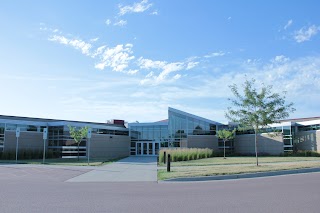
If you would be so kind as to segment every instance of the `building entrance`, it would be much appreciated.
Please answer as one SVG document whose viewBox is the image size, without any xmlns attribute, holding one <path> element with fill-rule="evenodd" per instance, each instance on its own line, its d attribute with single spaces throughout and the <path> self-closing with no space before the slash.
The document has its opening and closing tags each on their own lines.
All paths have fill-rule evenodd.
<svg viewBox="0 0 320 213">
<path fill-rule="evenodd" d="M 159 154 L 160 144 L 159 142 L 137 142 L 136 145 L 136 155 L 139 156 L 157 156 Z"/>
</svg>

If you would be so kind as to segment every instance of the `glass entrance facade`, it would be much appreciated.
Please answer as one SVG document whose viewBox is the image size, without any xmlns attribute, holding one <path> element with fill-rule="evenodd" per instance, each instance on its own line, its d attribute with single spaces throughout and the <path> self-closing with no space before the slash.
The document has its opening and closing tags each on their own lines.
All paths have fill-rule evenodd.
<svg viewBox="0 0 320 213">
<path fill-rule="evenodd" d="M 168 146 L 168 140 L 169 142 L 168 133 L 168 126 L 167 121 L 160 121 L 162 122 L 148 123 L 133 123 L 129 124 L 130 133 L 131 141 L 130 154 L 133 155 L 157 155 L 160 148 L 160 147 L 164 147 Z M 155 154 L 153 154 L 153 149 L 155 149 Z"/>
<path fill-rule="evenodd" d="M 150 155 L 151 151 L 149 146 L 154 146 L 157 151 L 161 147 L 187 147 L 187 137 L 190 135 L 215 135 L 217 130 L 217 126 L 222 124 L 216 122 L 178 110 L 177 109 L 169 108 L 168 113 L 168 119 L 162 121 L 151 123 L 130 123 L 129 126 L 131 141 L 131 147 L 130 154 L 133 155 Z"/>
<path fill-rule="evenodd" d="M 182 147 L 186 146 L 186 140 L 189 135 L 216 135 L 217 126 L 222 124 L 198 116 L 175 109 L 169 107 L 168 114 L 169 119 L 168 126 L 169 135 L 170 143 L 170 147 Z"/>
</svg>

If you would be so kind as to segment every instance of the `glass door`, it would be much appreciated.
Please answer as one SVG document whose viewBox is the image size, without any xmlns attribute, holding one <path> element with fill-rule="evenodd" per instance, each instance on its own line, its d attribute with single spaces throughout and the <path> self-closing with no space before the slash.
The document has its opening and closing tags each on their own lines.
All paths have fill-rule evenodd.
<svg viewBox="0 0 320 213">
<path fill-rule="evenodd" d="M 142 143 L 136 143 L 136 155 L 142 155 Z"/>
<path fill-rule="evenodd" d="M 148 155 L 148 146 L 147 148 L 148 143 L 142 143 L 143 151 L 143 155 Z"/>
<path fill-rule="evenodd" d="M 160 143 L 158 142 L 137 142 L 136 145 L 136 155 L 139 156 L 154 156 L 159 154 L 160 147 Z"/>
<path fill-rule="evenodd" d="M 153 150 L 153 143 L 148 143 L 148 155 L 154 155 Z"/>
</svg>

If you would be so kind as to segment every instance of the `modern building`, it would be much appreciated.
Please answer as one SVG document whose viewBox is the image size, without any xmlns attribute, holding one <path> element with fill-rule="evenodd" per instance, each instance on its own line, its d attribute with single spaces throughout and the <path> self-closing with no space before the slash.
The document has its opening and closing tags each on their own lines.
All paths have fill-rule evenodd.
<svg viewBox="0 0 320 213">
<path fill-rule="evenodd" d="M 77 157 L 78 153 L 78 147 L 74 140 L 70 136 L 68 126 L 82 127 L 87 126 L 92 128 L 92 137 L 90 140 L 90 156 L 94 158 L 116 158 L 130 155 L 129 154 L 130 139 L 128 130 L 124 125 L 124 121 L 118 120 L 113 120 L 109 123 L 100 123 L 60 120 L 35 118 L 11 116 L 0 116 L 0 152 L 12 151 L 16 149 L 17 140 L 16 135 L 16 130 L 18 126 L 20 129 L 20 136 L 18 139 L 18 146 L 19 150 L 35 150 L 42 151 L 45 143 L 46 150 L 52 150 L 55 155 L 65 158 L 70 158 Z M 88 144 L 85 138 L 80 144 L 79 149 L 80 157 L 86 157 Z M 48 128 L 48 140 L 43 140 L 43 132 L 44 128 Z"/>
<path fill-rule="evenodd" d="M 216 136 L 216 132 L 221 129 L 232 129 L 236 126 L 229 124 L 224 124 L 169 107 L 168 112 L 168 119 L 156 122 L 146 123 L 129 123 L 127 128 L 123 120 L 112 120 L 111 122 L 103 123 L 73 121 L 10 116 L 0 116 L 0 152 L 12 151 L 16 149 L 16 130 L 18 126 L 21 132 L 19 139 L 19 150 L 37 150 L 42 151 L 45 144 L 46 150 L 50 150 L 58 156 L 65 158 L 72 158 L 77 157 L 78 153 L 77 145 L 74 140 L 70 137 L 68 125 L 79 127 L 87 126 L 92 129 L 92 136 L 90 140 L 90 156 L 93 158 L 117 158 L 131 155 L 140 156 L 154 156 L 158 155 L 160 149 L 166 147 L 197 148 L 210 148 L 218 151 L 223 149 L 223 142 Z M 311 118 L 292 119 L 282 120 L 272 125 L 267 129 L 262 129 L 258 136 L 259 138 L 258 149 L 260 153 L 278 155 L 288 151 L 305 150 L 320 151 L 320 117 L 313 117 Z M 226 148 L 231 151 L 242 154 L 252 154 L 255 152 L 254 139 L 254 133 L 251 129 L 244 131 L 237 131 L 234 140 L 227 141 Z M 80 157 L 86 157 L 88 153 L 88 142 L 85 138 L 80 144 Z M 43 132 L 44 128 L 48 128 L 48 139 L 43 141 Z"/>
<path fill-rule="evenodd" d="M 168 119 L 152 123 L 129 123 L 129 127 L 131 140 L 131 144 L 130 155 L 157 155 L 160 148 L 167 147 L 196 148 L 210 148 L 219 151 L 223 149 L 223 141 L 216 136 L 216 131 L 223 129 L 232 129 L 237 126 L 230 124 L 224 124 L 175 109 L 169 107 L 168 112 Z M 278 155 L 290 151 L 303 150 L 320 151 L 320 117 L 314 117 L 310 118 L 292 119 L 282 120 L 266 129 L 262 129 L 258 135 L 258 151 L 263 154 Z M 244 131 L 237 131 L 234 139 L 226 142 L 226 149 L 233 152 L 241 154 L 246 154 L 250 155 L 255 153 L 254 134 L 254 130 L 248 130 Z"/>
</svg>

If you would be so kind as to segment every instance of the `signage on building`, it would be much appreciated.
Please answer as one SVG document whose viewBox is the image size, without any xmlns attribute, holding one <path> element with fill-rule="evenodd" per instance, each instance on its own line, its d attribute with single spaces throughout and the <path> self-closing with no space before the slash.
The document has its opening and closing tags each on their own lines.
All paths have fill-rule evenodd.
<svg viewBox="0 0 320 213">
<path fill-rule="evenodd" d="M 92 130 L 91 128 L 88 129 L 87 138 L 91 138 Z"/>
<path fill-rule="evenodd" d="M 46 140 L 47 138 L 48 131 L 47 128 L 44 128 L 43 131 L 43 139 Z"/>
<path fill-rule="evenodd" d="M 16 130 L 16 136 L 17 138 L 20 137 L 20 127 L 17 127 Z"/>
<path fill-rule="evenodd" d="M 114 119 L 112 120 L 112 124 L 120 125 L 124 125 L 125 124 L 124 120 Z"/>
</svg>

